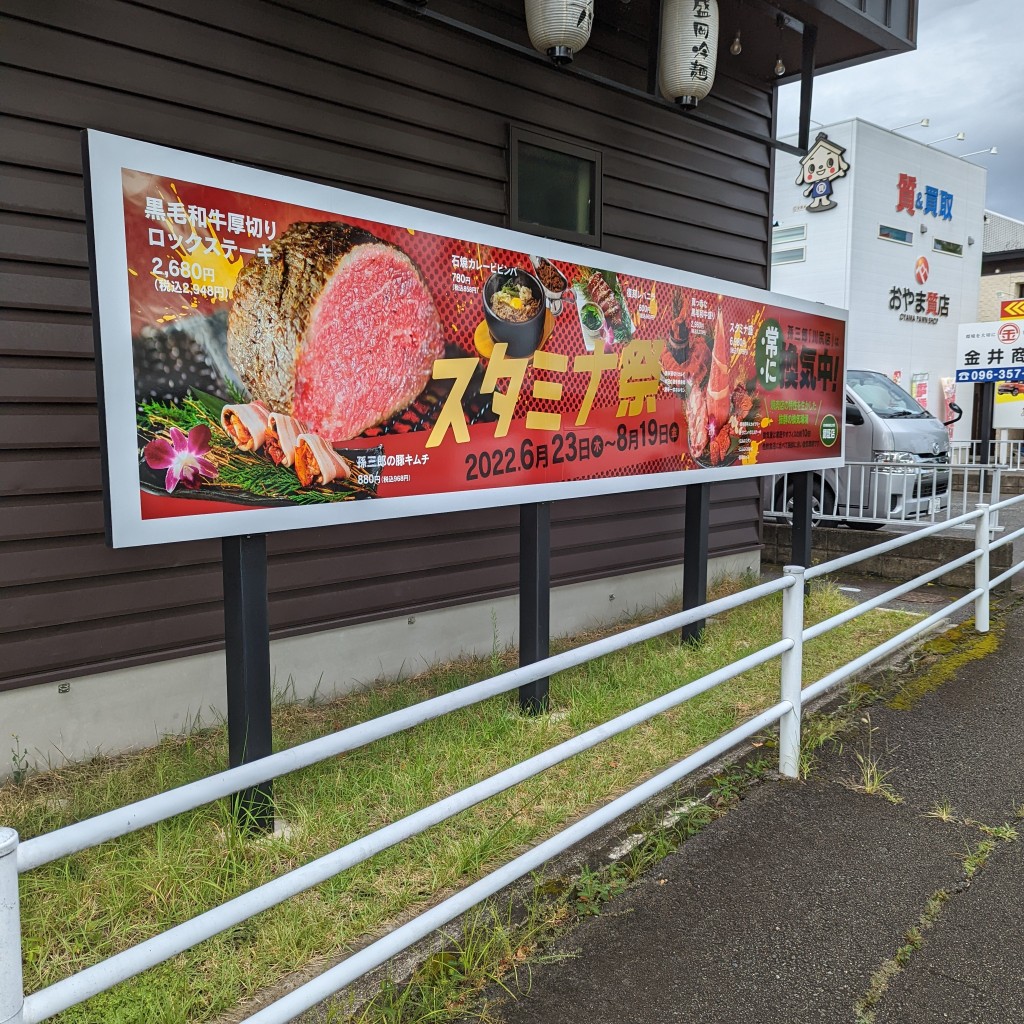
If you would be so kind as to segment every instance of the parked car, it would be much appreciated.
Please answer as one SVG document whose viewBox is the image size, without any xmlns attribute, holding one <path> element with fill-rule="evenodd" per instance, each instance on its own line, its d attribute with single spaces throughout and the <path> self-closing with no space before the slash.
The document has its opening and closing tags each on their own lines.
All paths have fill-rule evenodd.
<svg viewBox="0 0 1024 1024">
<path fill-rule="evenodd" d="M 946 511 L 949 501 L 949 438 L 946 427 L 883 373 L 865 370 L 848 370 L 845 400 L 846 467 L 814 473 L 812 506 L 816 521 L 821 515 L 839 517 L 855 528 L 878 529 L 886 519 L 902 520 L 939 515 Z M 785 476 L 769 477 L 765 508 L 772 514 L 787 517 L 792 513 L 793 487 Z M 960 407 L 951 406 L 959 419 Z"/>
</svg>

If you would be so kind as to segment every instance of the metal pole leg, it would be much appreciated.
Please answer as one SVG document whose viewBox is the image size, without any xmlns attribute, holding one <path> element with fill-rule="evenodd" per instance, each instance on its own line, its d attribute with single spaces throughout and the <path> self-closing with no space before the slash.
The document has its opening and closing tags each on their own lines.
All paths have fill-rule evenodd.
<svg viewBox="0 0 1024 1024">
<path fill-rule="evenodd" d="M 547 658 L 550 652 L 550 502 L 524 504 L 520 506 L 520 575 L 519 592 L 520 614 L 520 665 L 528 665 Z M 543 677 L 519 688 L 519 704 L 522 711 L 532 715 L 547 711 L 549 702 L 549 677 Z"/>
<path fill-rule="evenodd" d="M 710 498 L 710 483 L 686 485 L 685 492 L 684 546 L 683 611 L 689 610 L 707 602 L 707 593 Z M 685 643 L 698 643 L 705 629 L 705 620 L 701 619 L 681 627 L 681 640 Z"/>
<path fill-rule="evenodd" d="M 812 542 L 813 495 L 812 474 L 809 470 L 790 474 L 794 490 L 791 559 L 794 564 L 807 568 L 811 566 L 813 546 Z"/>
<path fill-rule="evenodd" d="M 222 542 L 225 619 L 225 647 L 227 683 L 229 761 L 231 767 L 254 761 L 272 753 L 271 698 L 266 538 L 264 534 L 240 537 L 225 537 Z M 244 790 L 235 797 L 236 821 L 249 832 L 269 832 L 274 828 L 274 811 L 271 781 Z"/>
</svg>

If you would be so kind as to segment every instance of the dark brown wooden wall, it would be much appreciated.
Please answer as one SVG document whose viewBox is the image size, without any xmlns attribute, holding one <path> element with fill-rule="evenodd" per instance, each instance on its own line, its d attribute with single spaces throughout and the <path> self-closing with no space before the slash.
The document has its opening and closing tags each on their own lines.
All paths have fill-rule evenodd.
<svg viewBox="0 0 1024 1024">
<path fill-rule="evenodd" d="M 493 224 L 505 223 L 506 149 L 510 119 L 602 149 L 605 175 L 604 249 L 760 287 L 766 284 L 769 149 L 577 78 L 367 0 L 178 0 L 172 5 L 141 0 L 0 0 L 0 498 L 0 690 L 213 648 L 223 633 L 218 542 L 117 551 L 105 547 L 79 130 L 90 127 L 289 173 Z M 271 628 L 279 636 L 512 592 L 516 584 L 517 511 L 512 508 L 271 536 Z M 682 493 L 661 491 L 557 504 L 554 513 L 554 579 L 562 583 L 669 564 L 681 559 Z M 759 544 L 756 485 L 738 482 L 714 488 L 712 554 L 750 550 Z M 589 70 L 641 86 L 646 44 L 620 10 L 620 24 L 600 25 L 585 56 Z M 770 92 L 720 75 L 708 116 L 765 135 L 770 127 Z M 518 0 L 489 4 L 452 0 L 434 7 L 526 42 Z"/>
</svg>

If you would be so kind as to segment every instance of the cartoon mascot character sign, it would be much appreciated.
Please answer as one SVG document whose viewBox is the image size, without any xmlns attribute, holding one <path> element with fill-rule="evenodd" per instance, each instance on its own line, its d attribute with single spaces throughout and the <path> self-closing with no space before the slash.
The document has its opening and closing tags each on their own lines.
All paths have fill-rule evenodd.
<svg viewBox="0 0 1024 1024">
<path fill-rule="evenodd" d="M 843 156 L 845 149 L 830 141 L 825 133 L 819 133 L 816 138 L 814 144 L 800 163 L 800 172 L 796 179 L 796 184 L 806 186 L 802 193 L 811 200 L 807 208 L 808 212 L 819 212 L 836 207 L 837 203 L 832 200 L 833 180 L 844 177 L 850 166 Z"/>
</svg>

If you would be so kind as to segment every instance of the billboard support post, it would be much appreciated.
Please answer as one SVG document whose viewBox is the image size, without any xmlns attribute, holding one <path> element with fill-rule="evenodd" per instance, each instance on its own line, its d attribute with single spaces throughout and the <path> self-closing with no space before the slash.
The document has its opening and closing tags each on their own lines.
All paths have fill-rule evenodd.
<svg viewBox="0 0 1024 1024">
<path fill-rule="evenodd" d="M 708 553 L 710 508 L 710 483 L 689 484 L 685 488 L 684 548 L 683 607 L 684 612 L 705 603 L 707 598 Z M 682 626 L 681 639 L 683 643 L 698 643 L 705 629 L 705 620 L 701 619 Z"/>
<path fill-rule="evenodd" d="M 791 563 L 808 569 L 812 563 L 812 533 L 813 501 L 812 474 L 809 470 L 793 473 L 789 476 L 793 483 L 792 538 Z"/>
<path fill-rule="evenodd" d="M 996 385 L 991 382 L 984 382 L 979 387 L 980 414 L 979 419 L 979 436 L 981 443 L 979 455 L 979 462 L 983 465 L 989 464 L 991 443 L 993 436 L 993 413 Z"/>
<path fill-rule="evenodd" d="M 550 502 L 525 503 L 520 506 L 519 615 L 519 665 L 531 664 L 549 657 L 550 638 Z M 519 687 L 519 708 L 527 714 L 538 714 L 547 711 L 549 700 L 549 677 L 544 677 Z"/>
<path fill-rule="evenodd" d="M 225 618 L 225 647 L 227 690 L 227 718 L 230 768 L 257 760 L 272 753 L 271 692 L 266 535 L 226 536 L 222 541 L 222 564 Z M 236 822 L 248 833 L 272 832 L 274 825 L 272 783 L 268 781 L 242 791 L 233 798 Z"/>
</svg>

